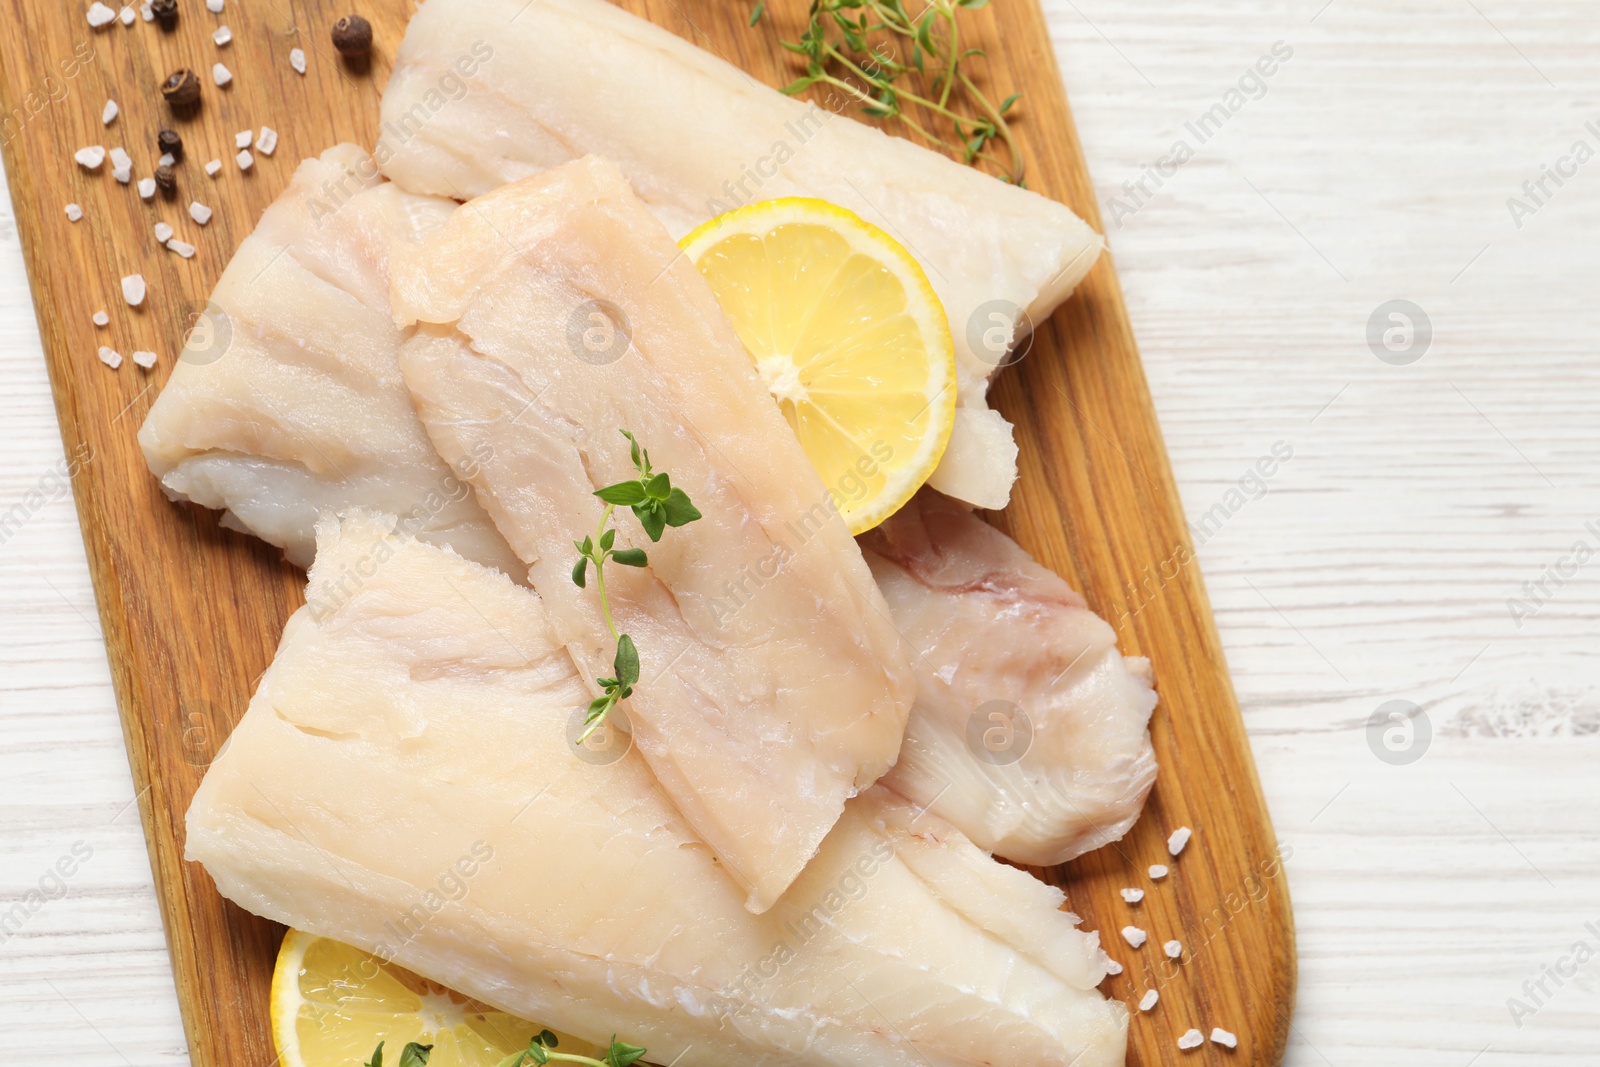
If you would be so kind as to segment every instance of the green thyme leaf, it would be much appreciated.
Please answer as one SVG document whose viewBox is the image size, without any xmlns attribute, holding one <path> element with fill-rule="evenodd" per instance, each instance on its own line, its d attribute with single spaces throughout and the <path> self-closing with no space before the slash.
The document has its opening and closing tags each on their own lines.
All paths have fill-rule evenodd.
<svg viewBox="0 0 1600 1067">
<path fill-rule="evenodd" d="M 611 556 L 611 560 L 621 565 L 632 567 L 643 567 L 647 565 L 647 557 L 644 550 L 635 548 L 615 551 Z"/>
<path fill-rule="evenodd" d="M 606 1054 L 605 1063 L 611 1067 L 629 1067 L 643 1057 L 647 1051 L 645 1047 L 636 1046 L 619 1041 L 614 1036 Z"/>
<path fill-rule="evenodd" d="M 383 1061 L 383 1049 L 385 1042 L 380 1040 L 374 1051 L 371 1058 L 363 1067 L 382 1067 Z"/>
<path fill-rule="evenodd" d="M 757 4 L 749 20 L 748 25 L 753 27 L 761 21 L 765 11 L 765 0 Z"/>
<path fill-rule="evenodd" d="M 614 668 L 617 673 L 617 678 L 623 687 L 631 686 L 639 681 L 639 660 L 637 650 L 630 636 L 625 633 L 619 636 L 614 661 Z"/>
<path fill-rule="evenodd" d="M 431 1044 L 426 1045 L 415 1042 L 410 1042 L 404 1046 L 399 1060 L 398 1067 L 426 1067 L 433 1047 Z"/>
<path fill-rule="evenodd" d="M 647 497 L 644 485 L 638 479 L 614 484 L 595 491 L 594 495 L 606 503 L 621 506 L 632 506 L 643 502 Z"/>
<path fill-rule="evenodd" d="M 571 576 L 574 584 L 580 588 L 586 588 L 586 572 L 589 561 L 589 556 L 581 556 L 574 565 Z"/>
</svg>

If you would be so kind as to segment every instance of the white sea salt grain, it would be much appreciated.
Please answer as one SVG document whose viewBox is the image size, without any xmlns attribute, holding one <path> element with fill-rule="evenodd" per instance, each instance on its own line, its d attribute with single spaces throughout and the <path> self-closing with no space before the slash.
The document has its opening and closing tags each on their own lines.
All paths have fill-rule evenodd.
<svg viewBox="0 0 1600 1067">
<path fill-rule="evenodd" d="M 150 3 L 147 2 L 140 5 L 139 12 L 141 19 L 146 22 L 150 22 L 154 20 L 154 14 L 153 9 Z"/>
<path fill-rule="evenodd" d="M 278 140 L 278 133 L 270 127 L 263 126 L 256 138 L 256 149 L 262 155 L 271 156 L 275 150 Z"/>
<path fill-rule="evenodd" d="M 231 31 L 225 24 L 216 30 L 212 35 L 214 43 L 219 47 L 227 46 L 233 38 Z"/>
<path fill-rule="evenodd" d="M 79 149 L 74 155 L 74 158 L 79 165 L 88 170 L 98 169 L 103 163 L 106 157 L 106 150 L 101 146 L 92 146 Z"/>
<path fill-rule="evenodd" d="M 195 247 L 188 243 L 174 238 L 166 243 L 166 247 L 171 251 L 186 259 L 194 257 L 195 252 Z"/>
<path fill-rule="evenodd" d="M 131 170 L 132 164 L 132 160 L 128 153 L 121 146 L 110 149 L 109 156 L 115 170 Z"/>
<path fill-rule="evenodd" d="M 76 222 L 83 218 L 83 212 L 80 206 L 75 203 L 69 203 L 65 205 L 65 213 L 70 222 Z"/>
<path fill-rule="evenodd" d="M 225 86 L 231 82 L 233 75 L 225 65 L 219 62 L 213 65 L 212 70 L 212 76 L 215 85 L 219 87 Z"/>
<path fill-rule="evenodd" d="M 1156 990 L 1152 989 L 1146 992 L 1141 999 L 1138 1006 L 1141 1011 L 1147 1012 L 1153 1009 L 1159 1000 L 1159 994 Z"/>
<path fill-rule="evenodd" d="M 215 159 L 206 163 L 204 169 L 208 176 L 215 176 L 221 170 L 222 164 L 220 160 Z"/>
<path fill-rule="evenodd" d="M 93 28 L 100 28 L 109 24 L 117 18 L 115 10 L 96 0 L 87 11 L 87 22 Z"/>
<path fill-rule="evenodd" d="M 224 0 L 206 0 L 206 8 L 213 13 L 222 13 L 225 5 Z"/>
<path fill-rule="evenodd" d="M 1159 880 L 1165 878 L 1169 872 L 1165 865 L 1157 864 L 1150 866 L 1148 870 L 1149 877 L 1154 880 Z"/>
<path fill-rule="evenodd" d="M 250 147 L 253 139 L 253 131 L 248 129 L 235 134 L 235 140 L 236 148 L 242 149 Z"/>
<path fill-rule="evenodd" d="M 197 201 L 192 201 L 188 208 L 188 212 L 191 218 L 197 223 L 201 225 L 207 224 L 211 218 L 213 213 L 209 207 Z"/>
<path fill-rule="evenodd" d="M 1113 959 L 1108 958 L 1107 965 L 1107 975 L 1120 975 L 1124 969 L 1120 963 Z"/>
<path fill-rule="evenodd" d="M 145 298 L 147 286 L 141 274 L 134 273 L 121 279 L 121 288 L 125 301 L 131 306 L 139 306 Z"/>
<path fill-rule="evenodd" d="M 1169 854 L 1174 857 L 1178 856 L 1183 850 L 1192 836 L 1192 831 L 1186 826 L 1178 829 L 1169 836 L 1167 844 Z"/>
<path fill-rule="evenodd" d="M 115 180 L 120 183 L 126 185 L 131 181 L 131 170 L 124 168 L 113 168 L 112 174 Z"/>
<path fill-rule="evenodd" d="M 154 233 L 156 238 L 159 242 L 164 244 L 174 236 L 174 231 L 173 227 L 164 221 L 158 221 L 154 226 Z"/>
<path fill-rule="evenodd" d="M 299 74 L 304 75 L 307 68 L 305 53 L 301 48 L 293 48 L 289 54 L 289 61 L 292 68 Z"/>
<path fill-rule="evenodd" d="M 1235 1034 L 1220 1028 L 1214 1028 L 1210 1035 L 1210 1039 L 1213 1043 L 1225 1046 L 1231 1049 L 1237 1047 L 1237 1038 Z"/>
<path fill-rule="evenodd" d="M 1190 1029 L 1177 1040 L 1178 1049 L 1187 1050 L 1198 1047 L 1204 1043 L 1205 1037 L 1198 1029 Z"/>
<path fill-rule="evenodd" d="M 116 351 L 106 346 L 100 346 L 98 350 L 98 357 L 104 364 L 113 369 L 120 367 L 123 357 Z"/>
<path fill-rule="evenodd" d="M 1133 948 L 1139 948 L 1147 941 L 1147 935 L 1145 931 L 1137 927 L 1129 925 L 1122 928 L 1121 933 L 1126 942 Z"/>
<path fill-rule="evenodd" d="M 137 186 L 138 193 L 142 199 L 149 200 L 154 196 L 157 187 L 154 178 L 143 178 L 138 181 Z"/>
<path fill-rule="evenodd" d="M 241 170 L 249 170 L 252 166 L 254 161 L 251 152 L 246 149 L 238 152 L 236 156 L 236 162 Z"/>
<path fill-rule="evenodd" d="M 1144 890 L 1135 888 L 1124 888 L 1120 890 L 1121 895 L 1125 902 L 1132 904 L 1137 903 L 1142 900 L 1145 894 Z"/>
<path fill-rule="evenodd" d="M 1163 944 L 1163 949 L 1167 957 L 1171 959 L 1178 959 L 1182 953 L 1182 945 L 1180 941 L 1176 940 L 1169 940 Z"/>
<path fill-rule="evenodd" d="M 175 165 L 175 157 L 170 153 L 163 153 L 158 159 L 157 165 L 170 167 Z"/>
<path fill-rule="evenodd" d="M 115 120 L 119 112 L 119 108 L 114 100 L 108 99 L 105 104 L 102 113 L 102 121 L 103 125 L 108 125 Z"/>
<path fill-rule="evenodd" d="M 136 13 L 133 7 L 129 6 L 124 6 L 119 13 L 119 18 L 124 26 L 131 26 L 136 18 Z"/>
<path fill-rule="evenodd" d="M 108 315 L 103 309 L 95 313 L 92 318 L 93 323 L 98 327 L 104 327 L 108 325 L 110 320 Z"/>
<path fill-rule="evenodd" d="M 154 366 L 158 358 L 156 353 L 148 351 L 137 350 L 132 353 L 132 360 L 138 366 L 144 369 L 149 369 Z"/>
</svg>

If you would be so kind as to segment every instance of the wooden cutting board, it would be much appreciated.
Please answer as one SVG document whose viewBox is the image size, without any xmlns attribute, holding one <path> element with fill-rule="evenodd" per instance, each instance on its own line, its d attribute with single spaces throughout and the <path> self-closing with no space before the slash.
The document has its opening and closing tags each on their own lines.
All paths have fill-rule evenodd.
<svg viewBox="0 0 1600 1067">
<path fill-rule="evenodd" d="M 193 1062 L 199 1067 L 265 1066 L 275 1060 L 267 1025 L 267 988 L 281 929 L 220 899 L 204 870 L 183 860 L 183 812 L 272 655 L 286 617 L 302 602 L 302 576 L 256 540 L 221 529 L 212 512 L 167 502 L 143 462 L 134 436 L 217 276 L 299 161 L 342 139 L 372 145 L 380 92 L 411 9 L 404 0 L 365 0 L 358 11 L 374 23 L 376 48 L 368 70 L 352 69 L 332 51 L 328 28 L 351 8 L 319 0 L 231 0 L 221 15 L 187 0 L 171 33 L 143 21 L 91 30 L 85 0 L 0 0 L 6 20 L 0 132 L 65 446 L 80 461 L 74 487 Z M 1294 937 L 1286 880 L 1133 338 L 1111 256 L 1105 256 L 1066 306 L 1039 328 L 1027 357 L 1001 375 L 992 397 L 1017 428 L 1022 476 L 1009 509 L 990 518 L 1075 585 L 1117 629 L 1124 652 L 1151 657 L 1161 698 L 1151 729 L 1162 771 L 1141 821 L 1123 841 L 1040 876 L 1058 885 L 1127 969 L 1102 989 L 1132 1006 L 1151 987 L 1162 995 L 1154 1012 L 1133 1014 L 1129 1064 L 1280 1063 L 1287 1042 L 1295 987 Z M 1098 209 L 1037 0 L 1001 0 L 962 16 L 996 98 L 1018 91 L 1029 187 L 1067 203 L 1099 229 Z M 803 26 L 807 0 L 771 0 L 764 23 L 751 29 L 747 0 L 625 0 L 628 7 L 779 86 L 794 77 L 793 58 L 774 43 Z M 176 199 L 145 202 L 111 176 L 111 162 L 89 174 L 72 160 L 83 145 L 126 146 L 137 178 L 153 174 L 158 127 L 173 124 L 187 146 Z M 199 114 L 173 123 L 156 89 L 169 71 L 186 65 L 203 78 Z M 276 153 L 243 173 L 234 161 L 234 133 L 266 124 L 282 135 Z M 1219 1026 L 1238 1034 L 1239 1049 L 1177 1050 L 1178 1035 Z M 98 346 L 159 353 L 156 369 L 106 368 L 96 357 Z M 160 247 L 151 229 L 163 219 L 200 250 L 188 261 Z M 138 309 L 123 302 L 118 279 L 139 272 L 150 294 Z M 1176 862 L 1166 855 L 1168 832 L 1192 826 L 1195 838 Z M 1129 923 L 1150 931 L 1151 942 L 1134 951 L 1118 934 Z M 216 211 L 204 228 L 187 218 L 190 199 Z M 208 74 L 216 61 L 233 71 L 232 85 L 218 90 Z M 1169 938 L 1184 942 L 1181 962 L 1168 962 L 1159 945 Z M 1131 885 L 1148 890 L 1141 905 L 1128 906 L 1117 891 Z M 290 69 L 291 48 L 307 53 L 306 74 Z M 109 128 L 100 121 L 108 97 L 121 107 Z M 1173 874 L 1152 883 L 1145 870 L 1163 861 Z M 211 37 L 225 23 L 234 40 L 220 48 Z M 201 169 L 213 157 L 224 163 L 215 179 Z M 70 201 L 85 211 L 75 224 L 63 212 Z M 105 329 L 90 320 L 102 308 L 111 316 Z"/>
</svg>

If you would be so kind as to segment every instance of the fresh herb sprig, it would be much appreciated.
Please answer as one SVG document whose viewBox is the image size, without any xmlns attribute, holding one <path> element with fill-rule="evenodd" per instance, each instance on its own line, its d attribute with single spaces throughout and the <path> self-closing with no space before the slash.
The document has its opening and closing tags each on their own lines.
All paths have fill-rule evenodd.
<svg viewBox="0 0 1600 1067">
<path fill-rule="evenodd" d="M 433 1045 L 410 1042 L 404 1046 L 399 1059 L 398 1067 L 427 1067 Z M 383 1050 L 385 1041 L 379 1041 L 371 1058 L 363 1067 L 383 1067 Z"/>
<path fill-rule="evenodd" d="M 645 1048 L 618 1041 L 614 1034 L 602 1060 L 578 1054 L 554 1051 L 558 1042 L 555 1034 L 546 1029 L 535 1035 L 530 1041 L 528 1048 L 506 1057 L 496 1067 L 522 1067 L 526 1063 L 545 1065 L 552 1061 L 577 1063 L 593 1067 L 629 1067 L 637 1062 L 647 1052 Z"/>
<path fill-rule="evenodd" d="M 643 549 L 614 549 L 616 530 L 608 527 L 616 507 L 629 507 L 653 543 L 659 541 L 666 527 L 681 527 L 702 517 L 682 489 L 672 486 L 667 472 L 654 472 L 647 452 L 629 430 L 621 430 L 630 443 L 630 455 L 639 477 L 601 488 L 593 494 L 606 504 L 594 534 L 574 543 L 580 555 L 572 570 L 572 580 L 579 588 L 586 588 L 588 567 L 593 564 L 595 582 L 604 620 L 615 645 L 614 677 L 596 679 L 603 693 L 588 704 L 584 730 L 576 742 L 581 745 L 601 726 L 612 709 L 622 700 L 630 696 L 639 679 L 639 657 L 631 636 L 619 632 L 612 619 L 603 570 L 607 560 L 628 567 L 645 567 L 649 561 Z"/>
<path fill-rule="evenodd" d="M 910 15 L 903 0 L 812 0 L 809 24 L 798 41 L 779 41 L 783 47 L 807 58 L 806 74 L 781 89 L 794 96 L 818 84 L 828 85 L 860 103 L 865 114 L 877 118 L 899 118 L 920 138 L 970 163 L 987 164 L 997 169 L 1002 180 L 1023 184 L 1024 162 L 1007 120 L 1021 94 L 1011 94 L 996 106 L 961 66 L 968 58 L 985 55 L 981 49 L 962 47 L 958 14 L 963 9 L 982 9 L 990 0 L 928 0 L 920 15 Z M 906 110 L 908 104 L 917 106 L 950 123 L 954 136 L 936 134 Z M 912 71 L 919 75 L 933 74 L 928 96 L 906 87 Z M 897 57 L 897 46 L 911 48 L 908 62 Z M 1005 145 L 1005 159 L 997 156 L 996 142 Z M 959 110 L 963 97 L 972 113 Z"/>
</svg>

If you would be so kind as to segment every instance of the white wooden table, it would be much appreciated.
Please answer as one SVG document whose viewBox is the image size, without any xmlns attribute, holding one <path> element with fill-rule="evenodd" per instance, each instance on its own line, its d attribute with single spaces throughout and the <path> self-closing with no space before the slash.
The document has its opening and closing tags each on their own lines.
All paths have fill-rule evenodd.
<svg viewBox="0 0 1600 1067">
<path fill-rule="evenodd" d="M 1046 0 L 1055 39 L 1204 568 L 1289 869 L 1300 934 L 1300 990 L 1289 1063 L 1338 1067 L 1600 1063 L 1600 961 L 1578 966 L 1577 943 L 1600 960 L 1600 321 L 1600 160 L 1561 163 L 1579 139 L 1600 153 L 1600 4 L 1592 0 Z M 53 474 L 62 456 L 10 208 L 0 224 L 0 514 L 20 503 L 31 515 L 0 544 L 0 911 L 23 904 L 0 931 L 0 1027 L 11 1063 L 179 1064 L 187 1059 L 74 510 Z M 1424 309 L 1432 340 L 1403 328 L 1368 343 L 1369 318 L 1396 298 Z M 1390 699 L 1420 706 L 1410 734 L 1369 742 L 1368 718 Z M 1253 463 L 1276 446 L 1293 454 L 1264 486 L 1246 480 Z M 1271 78 L 1239 80 L 1280 41 Z M 74 874 L 57 882 L 46 873 L 77 849 Z M 1570 174 L 1535 191 L 1544 165 Z"/>
</svg>

